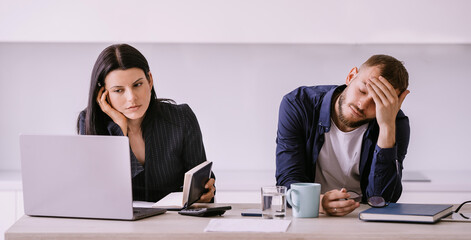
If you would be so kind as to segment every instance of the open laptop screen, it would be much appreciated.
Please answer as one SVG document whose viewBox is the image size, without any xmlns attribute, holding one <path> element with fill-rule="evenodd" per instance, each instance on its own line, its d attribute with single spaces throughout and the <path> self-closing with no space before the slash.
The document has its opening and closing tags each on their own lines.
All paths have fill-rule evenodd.
<svg viewBox="0 0 471 240">
<path fill-rule="evenodd" d="M 117 219 L 132 219 L 133 217 L 129 142 L 127 137 L 117 136 L 80 136 L 74 135 L 70 136 L 38 135 L 20 135 L 20 146 L 25 214 L 35 216 L 79 217 L 90 218 Z"/>
</svg>

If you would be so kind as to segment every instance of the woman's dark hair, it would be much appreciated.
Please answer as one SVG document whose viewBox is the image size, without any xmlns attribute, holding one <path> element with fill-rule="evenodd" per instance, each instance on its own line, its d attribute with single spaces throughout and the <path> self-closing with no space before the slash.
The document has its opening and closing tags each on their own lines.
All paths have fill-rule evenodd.
<svg viewBox="0 0 471 240">
<path fill-rule="evenodd" d="M 127 44 L 116 44 L 108 47 L 103 50 L 98 57 L 92 70 L 89 94 L 88 105 L 85 110 L 85 131 L 81 130 L 87 135 L 108 135 L 107 128 L 108 122 L 112 121 L 108 115 L 102 111 L 96 100 L 100 88 L 105 85 L 105 77 L 111 72 L 115 70 L 124 70 L 134 68 L 142 69 L 148 81 L 150 78 L 150 69 L 147 61 L 143 55 L 135 48 Z M 148 124 L 153 116 L 153 114 L 148 114 L 152 109 L 156 108 L 160 101 L 174 101 L 167 99 L 158 99 L 153 86 L 151 86 L 151 100 L 140 128 L 145 128 Z M 79 127 L 80 123 L 80 115 L 77 124 L 77 132 L 81 133 Z"/>
</svg>

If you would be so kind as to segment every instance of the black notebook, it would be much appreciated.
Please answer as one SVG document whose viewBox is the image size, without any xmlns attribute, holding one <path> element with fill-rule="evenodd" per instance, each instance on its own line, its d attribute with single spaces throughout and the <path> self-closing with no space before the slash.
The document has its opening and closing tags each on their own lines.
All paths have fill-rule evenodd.
<svg viewBox="0 0 471 240">
<path fill-rule="evenodd" d="M 366 221 L 377 221 L 400 222 L 410 222 L 433 223 L 444 217 L 448 215 L 452 212 L 452 205 L 436 204 L 417 204 L 395 203 L 391 203 L 387 206 L 382 208 L 371 208 L 363 211 L 359 213 L 359 219 Z"/>
<path fill-rule="evenodd" d="M 169 194 L 162 199 L 152 205 L 152 207 L 160 208 L 164 208 L 170 210 L 180 210 L 186 208 L 190 206 L 198 200 L 204 194 L 206 190 L 204 187 L 206 183 L 209 179 L 211 175 L 212 162 L 206 161 L 191 169 L 185 173 L 184 181 L 183 190 L 182 192 L 173 192 Z"/>
</svg>

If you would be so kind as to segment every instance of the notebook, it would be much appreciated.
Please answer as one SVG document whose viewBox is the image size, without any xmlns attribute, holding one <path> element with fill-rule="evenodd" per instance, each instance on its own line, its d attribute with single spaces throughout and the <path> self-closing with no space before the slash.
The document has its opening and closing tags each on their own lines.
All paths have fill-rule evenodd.
<svg viewBox="0 0 471 240">
<path fill-rule="evenodd" d="M 412 222 L 433 223 L 448 215 L 452 212 L 452 205 L 438 204 L 417 204 L 395 203 L 391 203 L 387 206 L 382 208 L 371 208 L 360 212 L 359 217 L 361 220 L 370 221 L 380 221 L 403 222 Z"/>
<path fill-rule="evenodd" d="M 32 216 L 40 216 L 129 220 L 135 220 L 164 213 L 167 209 L 153 208 L 133 208 L 130 156 L 130 147 L 128 138 L 121 136 L 33 135 L 20 135 L 20 148 L 24 206 L 25 214 Z"/>
<path fill-rule="evenodd" d="M 189 207 L 198 200 L 204 194 L 206 190 L 204 186 L 211 176 L 212 162 L 208 161 L 205 161 L 189 170 L 185 174 L 184 179 L 184 183 L 182 192 L 173 192 L 169 194 L 151 206 L 154 207 L 161 208 L 165 208 L 169 210 L 181 210 Z"/>
</svg>

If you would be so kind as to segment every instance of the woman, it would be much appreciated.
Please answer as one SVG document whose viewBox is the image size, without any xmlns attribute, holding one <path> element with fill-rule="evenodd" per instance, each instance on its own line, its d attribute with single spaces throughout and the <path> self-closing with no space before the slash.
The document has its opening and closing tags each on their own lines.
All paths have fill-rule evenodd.
<svg viewBox="0 0 471 240">
<path fill-rule="evenodd" d="M 94 66 L 92 73 L 88 104 L 87 108 L 79 114 L 77 126 L 79 134 L 90 135 L 109 135 L 128 136 L 131 150 L 131 162 L 133 193 L 133 200 L 156 202 L 171 192 L 181 191 L 185 172 L 202 162 L 206 159 L 201 132 L 196 117 L 187 104 L 177 105 L 167 99 L 158 99 L 153 86 L 153 78 L 146 59 L 138 50 L 128 44 L 116 44 L 108 47 L 101 52 Z M 211 202 L 215 192 L 214 181 L 214 174 L 206 184 L 207 192 L 200 198 L 199 202 Z"/>
</svg>

